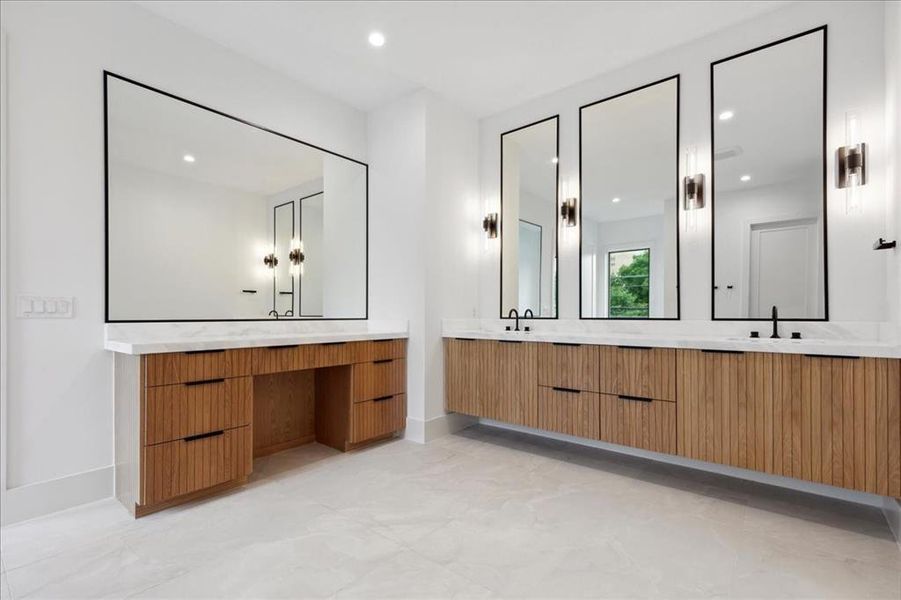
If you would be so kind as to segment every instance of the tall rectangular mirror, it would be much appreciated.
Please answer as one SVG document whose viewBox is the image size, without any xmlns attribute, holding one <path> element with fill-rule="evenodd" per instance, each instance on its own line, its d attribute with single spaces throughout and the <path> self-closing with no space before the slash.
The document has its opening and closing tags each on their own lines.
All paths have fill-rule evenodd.
<svg viewBox="0 0 901 600">
<path fill-rule="evenodd" d="M 521 316 L 529 309 L 535 318 L 557 318 L 558 183 L 559 117 L 556 116 L 501 134 L 501 318 L 509 316 L 511 309 L 516 309 Z"/>
<path fill-rule="evenodd" d="M 826 27 L 821 28 L 711 63 L 713 176 L 712 195 L 713 225 L 713 319 L 739 320 L 770 319 L 775 308 L 780 319 L 797 320 L 824 320 L 828 318 L 826 251 L 825 59 Z"/>
<path fill-rule="evenodd" d="M 679 77 L 675 76 L 581 107 L 580 112 L 580 224 L 580 315 L 582 319 L 679 319 L 678 151 L 679 141 Z"/>
<path fill-rule="evenodd" d="M 106 197 L 107 223 L 107 322 L 296 319 L 367 319 L 368 165 L 294 139 L 131 80 L 107 72 L 105 84 L 107 180 Z"/>
</svg>

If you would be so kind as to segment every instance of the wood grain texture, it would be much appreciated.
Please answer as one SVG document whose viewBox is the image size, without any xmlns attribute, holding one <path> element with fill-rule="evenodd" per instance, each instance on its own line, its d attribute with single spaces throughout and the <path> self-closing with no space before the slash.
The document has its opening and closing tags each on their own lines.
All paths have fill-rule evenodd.
<svg viewBox="0 0 901 600">
<path fill-rule="evenodd" d="M 599 370 L 599 347 L 592 345 L 573 345 L 546 343 L 540 343 L 538 347 L 538 385 L 550 387 L 562 387 L 586 391 L 600 391 Z"/>
<path fill-rule="evenodd" d="M 264 456 L 273 452 L 310 442 L 315 438 L 315 372 L 308 370 L 255 376 L 252 378 L 253 386 L 253 448 L 255 457 Z"/>
<path fill-rule="evenodd" d="M 252 423 L 253 391 L 253 377 L 239 377 L 201 384 L 179 384 L 146 388 L 143 420 L 143 444 L 150 445 L 180 439 L 188 436 L 246 425 Z"/>
<path fill-rule="evenodd" d="M 538 427 L 537 343 L 508 343 L 493 341 L 489 342 L 490 370 L 487 378 L 489 383 L 487 387 L 480 395 L 480 416 L 509 423 L 531 427 Z"/>
<path fill-rule="evenodd" d="M 763 353 L 708 353 L 698 350 L 681 350 L 677 352 L 678 420 L 678 454 L 690 458 L 773 473 L 775 469 L 773 441 L 774 397 L 774 371 L 775 355 Z"/>
<path fill-rule="evenodd" d="M 374 439 L 404 429 L 406 422 L 406 394 L 398 394 L 388 399 L 367 401 L 353 404 L 352 419 L 349 442 L 355 444 Z"/>
<path fill-rule="evenodd" d="M 597 440 L 599 436 L 599 395 L 593 392 L 571 391 L 556 390 L 549 387 L 540 386 L 538 394 L 538 428 L 574 436 Z"/>
<path fill-rule="evenodd" d="M 405 357 L 406 339 L 394 339 L 351 342 L 345 342 L 258 348 L 252 348 L 252 373 L 257 374 L 264 374 L 321 368 Z"/>
<path fill-rule="evenodd" d="M 616 395 L 628 395 L 676 402 L 676 350 L 668 348 L 629 348 L 613 346 L 599 346 L 599 387 L 601 392 Z"/>
<path fill-rule="evenodd" d="M 315 434 L 317 442 L 342 451 L 346 451 L 350 432 L 350 416 L 352 404 L 352 383 L 351 366 L 328 367 L 315 370 Z"/>
<path fill-rule="evenodd" d="M 628 400 L 616 395 L 600 394 L 598 398 L 599 428 L 599 440 L 661 453 L 675 454 L 677 448 L 677 424 L 676 403 L 661 400 L 647 401 Z"/>
<path fill-rule="evenodd" d="M 482 340 L 444 339 L 445 365 L 445 404 L 446 410 L 479 417 L 481 410 L 482 398 L 488 396 L 491 383 L 491 375 L 492 363 L 494 359 L 491 342 Z"/>
<path fill-rule="evenodd" d="M 225 431 L 220 435 L 189 441 L 181 440 L 143 447 L 144 461 L 142 467 L 142 505 L 153 505 L 223 483 L 246 478 L 252 469 L 252 434 L 249 425 Z"/>
<path fill-rule="evenodd" d="M 166 385 L 222 378 L 245 376 L 251 374 L 251 348 L 201 352 L 187 352 L 143 355 L 142 359 L 145 385 L 149 386 Z"/>
<path fill-rule="evenodd" d="M 876 494 L 901 497 L 901 368 L 901 361 L 896 359 L 793 356 L 784 358 L 782 368 L 784 393 L 777 414 L 778 474 Z"/>
<path fill-rule="evenodd" d="M 360 363 L 354 364 L 352 368 L 353 385 L 353 402 L 365 401 L 384 396 L 404 392 L 406 385 L 406 359 L 383 359 L 376 362 Z"/>
</svg>

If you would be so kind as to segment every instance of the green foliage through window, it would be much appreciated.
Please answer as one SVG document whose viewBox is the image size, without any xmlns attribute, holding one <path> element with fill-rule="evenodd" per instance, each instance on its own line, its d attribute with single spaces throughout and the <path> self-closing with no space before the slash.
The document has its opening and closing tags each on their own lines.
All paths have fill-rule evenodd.
<svg viewBox="0 0 901 600">
<path fill-rule="evenodd" d="M 612 252 L 608 254 L 609 279 L 608 288 L 608 313 L 609 317 L 649 318 L 650 256 L 650 249 L 641 249 Z"/>
</svg>

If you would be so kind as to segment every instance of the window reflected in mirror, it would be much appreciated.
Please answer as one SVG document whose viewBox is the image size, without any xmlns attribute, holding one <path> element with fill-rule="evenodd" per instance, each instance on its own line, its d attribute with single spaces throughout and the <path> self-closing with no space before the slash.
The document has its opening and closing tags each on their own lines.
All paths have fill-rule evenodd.
<svg viewBox="0 0 901 600">
<path fill-rule="evenodd" d="M 679 81 L 677 76 L 582 107 L 580 113 L 581 185 L 581 222 L 580 314 L 583 319 L 655 319 L 679 317 L 678 260 L 678 140 Z"/>
<path fill-rule="evenodd" d="M 556 268 L 558 225 L 558 117 L 553 117 L 503 134 L 501 138 L 501 242 L 502 246 L 501 275 L 501 317 L 507 317 L 513 308 L 521 315 L 530 309 L 536 318 L 557 318 L 557 277 Z"/>
<path fill-rule="evenodd" d="M 774 305 L 781 319 L 818 320 L 827 318 L 824 130 L 825 126 L 825 27 L 821 29 L 711 64 L 713 159 L 713 317 L 717 319 L 770 319 Z"/>
</svg>

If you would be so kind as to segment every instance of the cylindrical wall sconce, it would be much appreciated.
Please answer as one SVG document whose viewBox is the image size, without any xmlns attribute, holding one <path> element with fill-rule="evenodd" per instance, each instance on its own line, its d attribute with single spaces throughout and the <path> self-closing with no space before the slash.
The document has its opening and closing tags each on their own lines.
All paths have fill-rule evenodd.
<svg viewBox="0 0 901 600">
<path fill-rule="evenodd" d="M 263 257 L 263 262 L 268 268 L 273 269 L 278 265 L 278 259 L 274 253 L 271 253 Z"/>
<path fill-rule="evenodd" d="M 697 211 L 705 207 L 705 178 L 703 174 L 697 172 L 697 152 L 695 146 L 691 146 L 686 150 L 684 167 L 686 175 L 682 178 L 683 208 L 686 212 L 685 224 L 687 230 L 694 231 L 697 227 Z"/>
<path fill-rule="evenodd" d="M 859 187 L 867 184 L 867 144 L 862 142 L 860 133 L 861 125 L 859 117 L 854 112 L 848 112 L 845 118 L 845 146 L 836 149 L 836 158 L 835 171 L 837 188 L 846 190 L 846 214 L 857 213 L 861 211 L 860 192 Z"/>
<path fill-rule="evenodd" d="M 577 199 L 574 197 L 570 197 L 565 199 L 561 205 L 560 212 L 562 223 L 567 227 L 572 227 L 576 225 L 577 216 Z"/>
<path fill-rule="evenodd" d="M 485 216 L 482 222 L 482 227 L 490 240 L 498 237 L 498 213 L 490 213 Z"/>
</svg>

